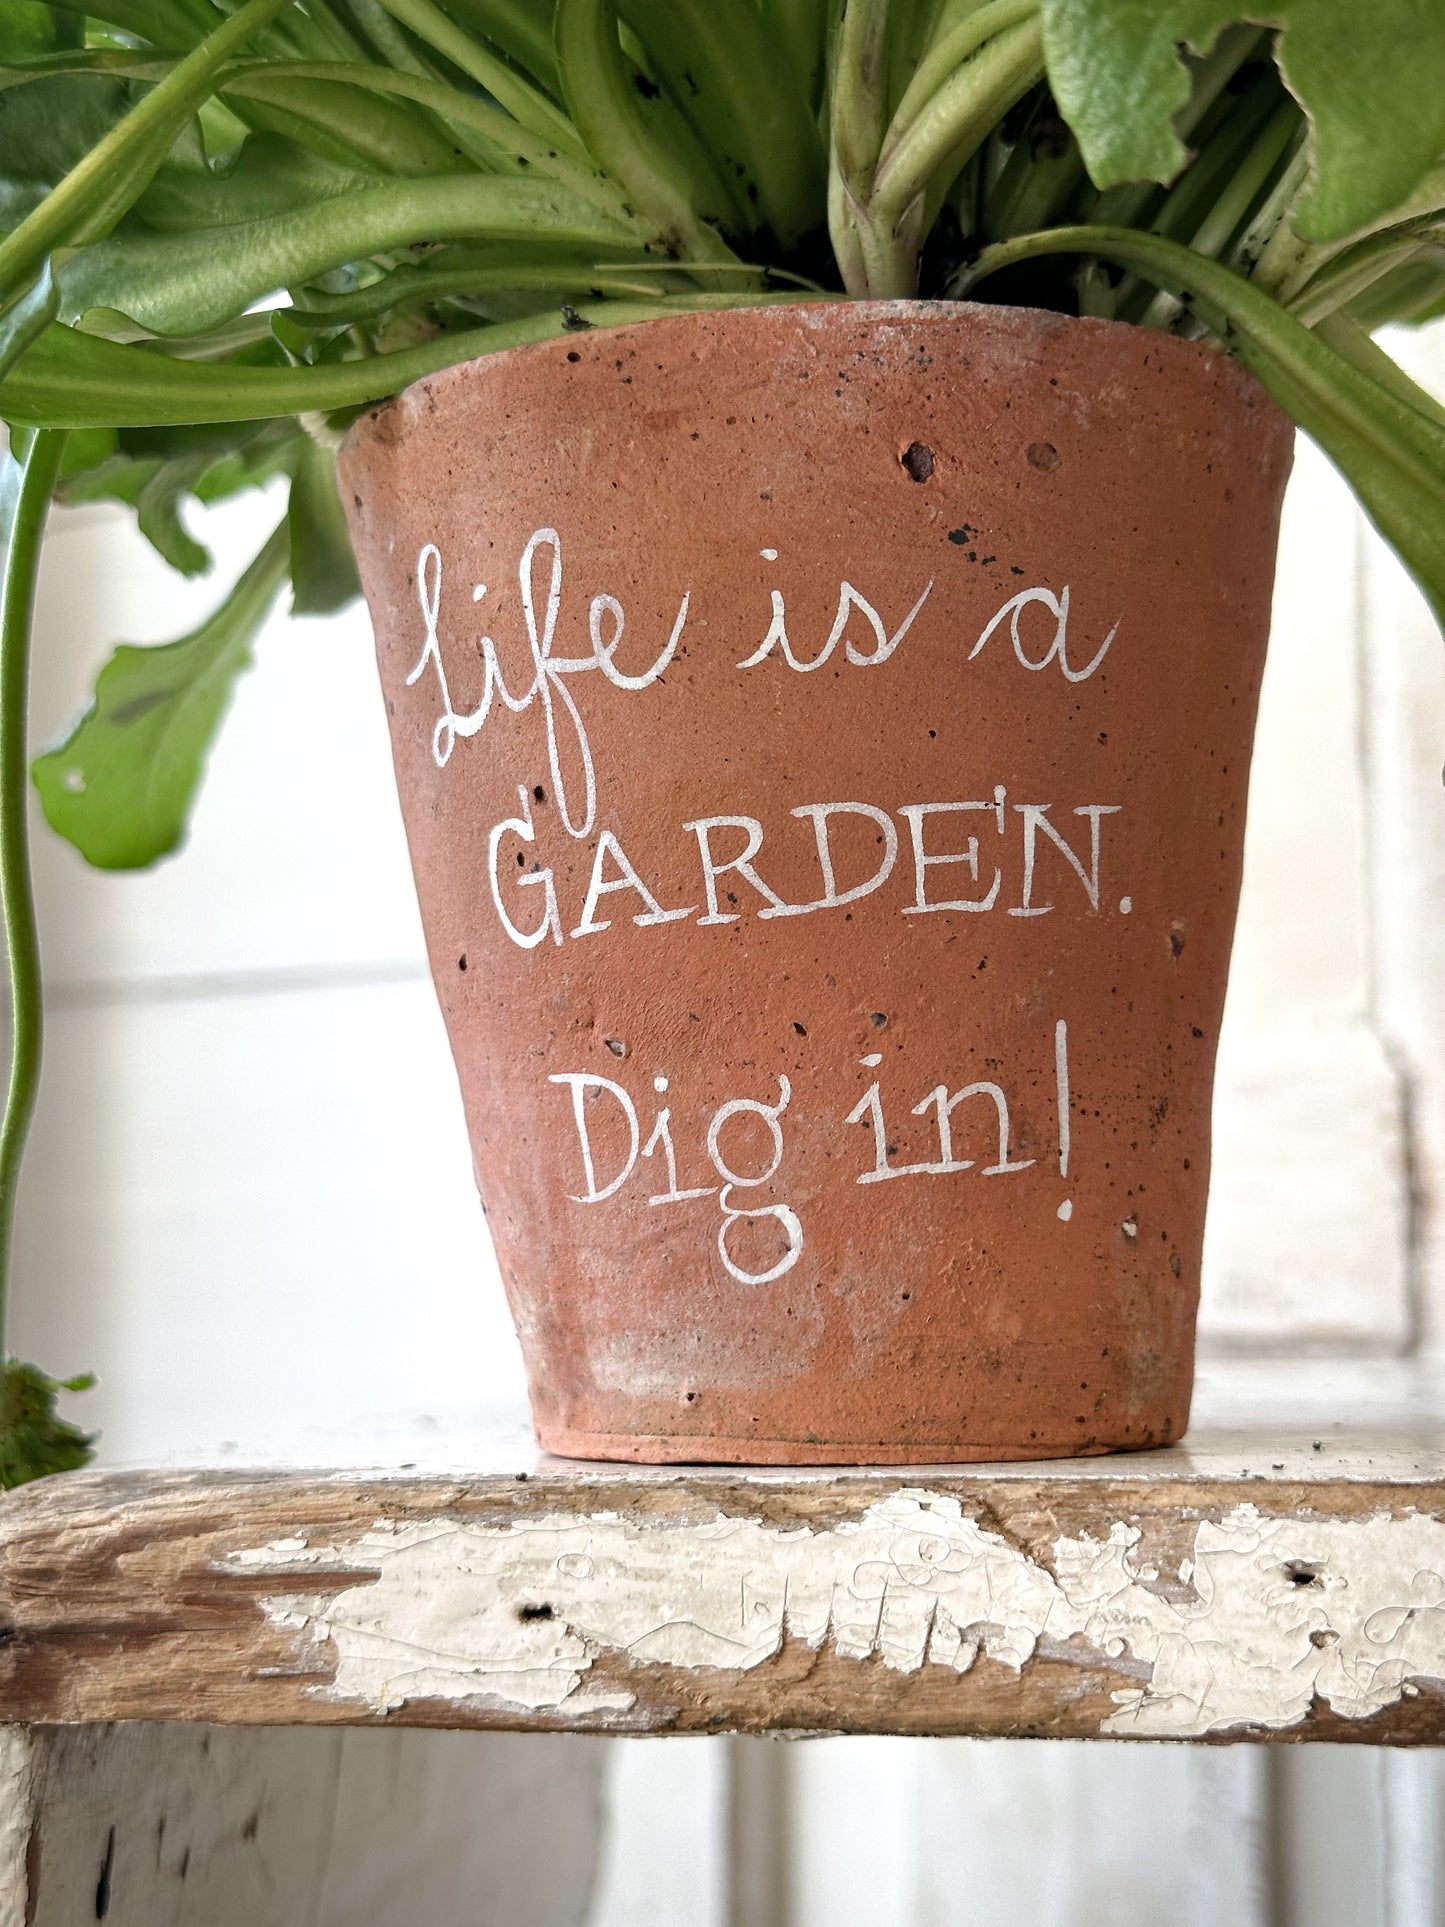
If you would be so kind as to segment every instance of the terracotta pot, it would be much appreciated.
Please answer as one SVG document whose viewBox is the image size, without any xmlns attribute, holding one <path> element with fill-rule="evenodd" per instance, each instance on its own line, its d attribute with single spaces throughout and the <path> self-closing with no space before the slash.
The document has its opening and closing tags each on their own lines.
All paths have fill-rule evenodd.
<svg viewBox="0 0 1445 1927">
<path fill-rule="evenodd" d="M 423 382 L 355 426 L 342 459 L 344 488 L 369 603 L 432 966 L 461 1081 L 479 1184 L 527 1360 L 538 1436 L 554 1452 L 601 1458 L 888 1463 L 1056 1456 L 1158 1444 L 1186 1427 L 1208 1166 L 1212 1073 L 1239 882 L 1248 767 L 1291 425 L 1235 363 L 1152 331 L 987 306 L 833 304 L 669 319 L 502 353 Z"/>
</svg>

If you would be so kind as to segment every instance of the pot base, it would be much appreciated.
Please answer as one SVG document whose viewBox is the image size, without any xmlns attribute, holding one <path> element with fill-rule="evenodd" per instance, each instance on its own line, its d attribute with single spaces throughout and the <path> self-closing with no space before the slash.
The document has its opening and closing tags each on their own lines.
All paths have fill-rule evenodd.
<svg viewBox="0 0 1445 1927">
<path fill-rule="evenodd" d="M 917 1444 L 779 1440 L 775 1439 L 596 1433 L 538 1426 L 537 1437 L 543 1451 L 560 1458 L 655 1465 L 718 1464 L 773 1466 L 919 1466 L 1002 1463 L 1095 1457 L 1122 1452 L 1156 1449 L 1177 1441 L 1184 1431 L 1135 1439 L 1093 1438 L 1086 1443 L 1059 1441 L 996 1444 L 925 1442 Z"/>
</svg>

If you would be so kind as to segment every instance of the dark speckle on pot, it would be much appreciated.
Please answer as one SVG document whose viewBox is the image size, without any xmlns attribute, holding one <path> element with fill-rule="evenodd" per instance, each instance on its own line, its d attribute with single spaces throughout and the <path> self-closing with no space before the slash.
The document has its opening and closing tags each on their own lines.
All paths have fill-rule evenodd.
<svg viewBox="0 0 1445 1927">
<path fill-rule="evenodd" d="M 934 474 L 935 460 L 932 449 L 922 442 L 913 441 L 903 452 L 900 458 L 901 465 L 912 480 L 917 483 L 924 483 Z"/>
</svg>

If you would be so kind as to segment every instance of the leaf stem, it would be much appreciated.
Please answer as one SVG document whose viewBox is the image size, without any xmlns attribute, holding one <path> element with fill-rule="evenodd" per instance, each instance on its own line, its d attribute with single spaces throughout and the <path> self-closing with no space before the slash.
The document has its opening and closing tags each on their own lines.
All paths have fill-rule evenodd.
<svg viewBox="0 0 1445 1927">
<path fill-rule="evenodd" d="M 953 74 L 993 36 L 1038 14 L 1038 0 L 992 0 L 966 17 L 932 45 L 917 67 L 889 126 L 885 144 L 893 146 Z"/>
<path fill-rule="evenodd" d="M 0 603 L 0 915 L 3 919 L 9 973 L 12 1038 L 10 1070 L 0 1135 L 0 1358 L 5 1354 L 4 1335 L 18 1178 L 39 1087 L 43 1034 L 40 957 L 30 869 L 28 832 L 27 710 L 30 639 L 40 548 L 50 497 L 56 483 L 67 436 L 64 430 L 38 430 L 26 453 L 5 566 Z"/>
<path fill-rule="evenodd" d="M 946 188 L 1005 113 L 1043 75 L 1042 32 L 1037 17 L 1032 15 L 992 35 L 959 66 L 882 153 L 866 202 L 855 215 L 872 298 L 910 298 L 917 293 L 917 262 L 925 225 L 926 191 L 938 181 Z"/>
<path fill-rule="evenodd" d="M 853 200 L 862 202 L 869 194 L 887 121 L 887 44 L 889 0 L 848 0 L 840 22 L 830 118 L 832 161 Z"/>
</svg>

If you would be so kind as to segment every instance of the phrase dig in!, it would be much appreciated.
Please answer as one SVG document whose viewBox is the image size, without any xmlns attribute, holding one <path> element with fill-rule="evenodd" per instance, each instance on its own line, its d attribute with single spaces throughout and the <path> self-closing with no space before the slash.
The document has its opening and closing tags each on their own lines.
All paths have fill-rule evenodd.
<svg viewBox="0 0 1445 1927">
<path fill-rule="evenodd" d="M 770 1284 L 793 1268 L 805 1248 L 805 1231 L 798 1213 L 788 1202 L 761 1202 L 756 1189 L 778 1180 L 785 1150 L 783 1119 L 793 1098 L 791 1079 L 779 1072 L 776 1100 L 735 1096 L 717 1105 L 702 1139 L 710 1183 L 680 1186 L 671 1106 L 660 1102 L 645 1143 L 637 1101 L 620 1082 L 592 1071 L 552 1073 L 547 1082 L 568 1090 L 584 1189 L 570 1194 L 573 1203 L 584 1206 L 605 1205 L 647 1166 L 648 1209 L 717 1200 L 716 1248 L 723 1267 L 736 1282 L 746 1285 Z M 859 1186 L 906 1179 L 946 1177 L 973 1171 L 986 1180 L 1034 1169 L 1040 1160 L 1011 1155 L 1011 1113 L 1005 1091 L 993 1080 L 975 1080 L 954 1091 L 941 1082 L 910 1107 L 913 1118 L 932 1118 L 936 1152 L 901 1163 L 887 1123 L 879 1071 L 882 1053 L 868 1053 L 858 1063 L 874 1074 L 863 1096 L 841 1121 L 848 1126 L 865 1126 L 871 1161 L 854 1176 Z M 1057 1113 L 1057 1166 L 1060 1179 L 1068 1178 L 1071 1149 L 1071 1110 L 1067 1023 L 1060 1018 L 1053 1034 Z M 625 1132 L 628 1146 L 610 1172 L 601 1165 L 589 1111 L 604 1102 Z M 761 1264 L 742 1246 L 743 1227 L 774 1221 L 782 1239 L 781 1254 Z M 758 1119 L 765 1145 L 739 1137 L 735 1120 Z M 670 1091 L 667 1075 L 653 1078 L 653 1092 L 661 1099 Z M 1065 1223 L 1072 1217 L 1072 1199 L 1064 1198 L 1055 1215 Z M 964 1155 L 965 1144 L 979 1156 Z"/>
<path fill-rule="evenodd" d="M 691 818 L 678 827 L 697 843 L 697 901 L 664 905 L 611 829 L 597 834 L 590 875 L 576 920 L 563 917 L 552 869 L 525 862 L 525 846 L 536 842 L 531 791 L 519 784 L 519 814 L 495 823 L 488 839 L 489 889 L 496 914 L 509 939 L 522 949 L 599 935 L 613 926 L 614 897 L 631 898 L 630 922 L 643 930 L 691 918 L 703 927 L 735 923 L 744 915 L 734 883 L 748 887 L 743 903 L 760 920 L 816 914 L 850 905 L 883 889 L 898 870 L 904 881 L 903 915 L 1001 912 L 1021 919 L 1048 915 L 1055 906 L 1039 875 L 1039 857 L 1050 856 L 1054 881 L 1075 878 L 1093 912 L 1100 909 L 1102 826 L 1121 806 L 1091 801 L 1060 808 L 1051 802 L 1011 799 L 1002 782 L 986 798 L 900 803 L 891 811 L 857 799 L 808 802 L 790 811 L 812 837 L 819 891 L 805 902 L 789 902 L 769 883 L 760 862 L 767 833 L 758 818 L 733 812 Z M 415 575 L 425 640 L 406 682 L 413 687 L 429 674 L 441 707 L 430 736 L 433 759 L 445 768 L 461 739 L 477 736 L 495 715 L 541 709 L 553 793 L 564 829 L 577 841 L 594 836 L 598 790 L 587 728 L 572 683 L 595 674 L 623 693 L 643 690 L 662 679 L 685 633 L 692 591 L 682 594 L 670 632 L 648 668 L 633 675 L 617 666 L 627 618 L 617 597 L 598 592 L 587 605 L 588 654 L 563 657 L 555 652 L 564 573 L 561 538 L 554 529 L 540 527 L 525 544 L 518 568 L 519 601 L 530 663 L 517 688 L 509 685 L 493 637 L 483 633 L 474 647 L 483 669 L 481 696 L 467 709 L 456 708 L 438 631 L 444 567 L 436 544 L 421 548 Z M 789 631 L 784 593 L 772 588 L 770 618 L 759 644 L 736 662 L 740 674 L 777 661 L 796 674 L 811 674 L 837 655 L 860 671 L 882 666 L 899 650 L 927 603 L 934 583 L 926 583 L 893 629 L 869 599 L 844 578 L 829 634 L 812 655 L 802 653 Z M 989 646 L 1008 647 L 1025 672 L 1056 670 L 1068 684 L 1087 680 L 1106 660 L 1116 629 L 1077 667 L 1069 658 L 1069 594 L 1035 586 L 1013 594 L 986 624 L 968 653 L 970 662 Z M 870 875 L 839 879 L 834 826 L 849 817 L 874 826 L 878 855 Z M 474 584 L 472 602 L 482 604 L 488 586 Z M 1035 641 L 1031 647 L 1022 627 L 1029 611 Z M 1124 895 L 1117 908 L 1128 915 L 1132 901 Z"/>
</svg>

